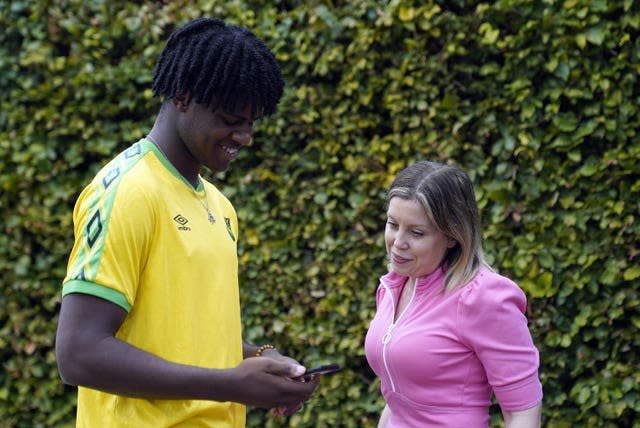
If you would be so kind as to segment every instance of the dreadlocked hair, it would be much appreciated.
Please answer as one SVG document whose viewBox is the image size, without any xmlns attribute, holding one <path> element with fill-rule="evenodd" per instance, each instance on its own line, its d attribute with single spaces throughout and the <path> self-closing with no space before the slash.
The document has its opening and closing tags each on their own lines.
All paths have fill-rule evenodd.
<svg viewBox="0 0 640 428">
<path fill-rule="evenodd" d="M 200 18 L 190 22 L 172 33 L 158 60 L 153 77 L 153 94 L 167 99 L 188 94 L 190 101 L 231 112 L 251 106 L 251 116 L 274 114 L 283 92 L 284 81 L 280 67 L 274 55 L 268 47 L 248 29 L 239 26 L 227 24 L 219 19 Z"/>
</svg>

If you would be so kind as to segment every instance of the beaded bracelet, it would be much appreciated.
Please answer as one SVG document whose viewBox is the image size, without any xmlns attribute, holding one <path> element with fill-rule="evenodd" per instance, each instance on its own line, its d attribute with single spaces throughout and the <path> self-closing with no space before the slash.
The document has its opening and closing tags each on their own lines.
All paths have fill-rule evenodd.
<svg viewBox="0 0 640 428">
<path fill-rule="evenodd" d="M 268 349 L 271 349 L 276 350 L 276 347 L 270 344 L 263 344 L 265 345 L 261 345 L 256 352 L 255 355 L 257 357 L 261 356 L 264 351 Z"/>
</svg>

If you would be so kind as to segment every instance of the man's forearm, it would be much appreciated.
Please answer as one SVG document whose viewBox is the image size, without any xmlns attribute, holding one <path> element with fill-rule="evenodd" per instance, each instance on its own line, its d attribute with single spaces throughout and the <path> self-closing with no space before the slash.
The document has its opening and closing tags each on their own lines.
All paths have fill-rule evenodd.
<svg viewBox="0 0 640 428">
<path fill-rule="evenodd" d="M 112 337 L 103 339 L 92 349 L 70 353 L 66 357 L 60 371 L 64 381 L 68 383 L 125 396 L 152 399 L 202 399 L 220 401 L 226 401 L 226 390 L 229 386 L 231 374 L 228 370 L 218 370 L 173 363 Z M 212 384 L 218 387 L 212 388 Z"/>
</svg>

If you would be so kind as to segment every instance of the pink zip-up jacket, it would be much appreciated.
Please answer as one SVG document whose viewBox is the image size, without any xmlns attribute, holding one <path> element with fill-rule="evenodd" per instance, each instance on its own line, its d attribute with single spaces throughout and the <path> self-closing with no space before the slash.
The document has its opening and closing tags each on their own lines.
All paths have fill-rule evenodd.
<svg viewBox="0 0 640 428">
<path fill-rule="evenodd" d="M 534 407 L 542 401 L 542 387 L 538 377 L 539 356 L 528 329 L 525 313 L 526 299 L 521 289 L 512 281 L 483 266 L 471 282 L 454 292 L 443 293 L 444 272 L 440 268 L 427 276 L 418 279 L 413 296 L 403 312 L 394 323 L 395 308 L 407 277 L 391 272 L 383 276 L 376 295 L 377 312 L 369 327 L 365 342 L 365 353 L 370 366 L 381 380 L 381 391 L 392 413 L 388 428 L 425 427 L 475 428 L 488 426 L 490 399 L 493 392 L 503 410 L 518 411 Z"/>
</svg>

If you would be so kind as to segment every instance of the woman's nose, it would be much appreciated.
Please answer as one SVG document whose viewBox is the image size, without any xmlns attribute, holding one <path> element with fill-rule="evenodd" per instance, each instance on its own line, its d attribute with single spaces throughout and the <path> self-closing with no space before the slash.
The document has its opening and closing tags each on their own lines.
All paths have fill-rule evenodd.
<svg viewBox="0 0 640 428">
<path fill-rule="evenodd" d="M 394 238 L 394 242 L 393 243 L 395 247 L 401 249 L 405 249 L 408 247 L 408 243 L 406 239 L 404 239 L 404 235 L 400 233 L 397 233 Z"/>
</svg>

